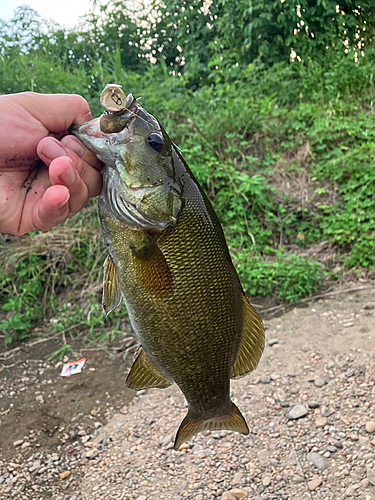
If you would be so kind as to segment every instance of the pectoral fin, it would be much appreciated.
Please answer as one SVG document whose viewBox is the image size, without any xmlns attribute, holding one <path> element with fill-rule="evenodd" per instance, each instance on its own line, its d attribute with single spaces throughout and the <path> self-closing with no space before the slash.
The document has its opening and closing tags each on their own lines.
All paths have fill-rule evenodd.
<svg viewBox="0 0 375 500">
<path fill-rule="evenodd" d="M 174 448 L 176 450 L 185 442 L 195 435 L 205 430 L 231 430 L 245 435 L 249 434 L 249 430 L 245 420 L 240 411 L 234 403 L 232 403 L 232 410 L 230 414 L 223 417 L 214 418 L 203 420 L 193 420 L 188 413 L 180 425 L 175 439 Z"/>
<path fill-rule="evenodd" d="M 105 314 L 107 315 L 118 306 L 120 305 L 122 297 L 117 272 L 114 264 L 112 258 L 108 255 L 104 263 L 104 271 L 103 292 L 103 296 L 102 303 Z"/>
<path fill-rule="evenodd" d="M 141 347 L 139 353 L 130 371 L 126 380 L 126 384 L 129 388 L 137 390 L 152 388 L 165 388 L 170 386 L 173 383 L 165 377 L 147 358 Z"/>
<path fill-rule="evenodd" d="M 242 377 L 255 369 L 258 364 L 264 348 L 265 340 L 265 332 L 263 324 L 260 318 L 253 307 L 248 301 L 245 295 L 242 293 L 243 309 L 243 327 L 240 347 L 235 361 L 231 369 L 231 378 L 234 379 Z"/>
<path fill-rule="evenodd" d="M 139 283 L 153 296 L 164 298 L 170 297 L 173 295 L 174 289 L 173 279 L 171 271 L 163 254 L 156 244 L 154 245 L 153 252 L 145 258 L 138 253 L 133 252 L 132 262 L 136 273 L 136 277 Z"/>
</svg>

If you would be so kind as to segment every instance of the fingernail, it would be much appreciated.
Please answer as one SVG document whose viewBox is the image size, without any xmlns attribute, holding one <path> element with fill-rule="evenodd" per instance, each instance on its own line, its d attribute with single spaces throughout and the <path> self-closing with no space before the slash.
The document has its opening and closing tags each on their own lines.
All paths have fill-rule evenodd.
<svg viewBox="0 0 375 500">
<path fill-rule="evenodd" d="M 58 208 L 60 209 L 66 206 L 70 198 L 70 193 L 68 193 L 67 196 L 66 200 L 61 202 L 58 204 Z"/>
<path fill-rule="evenodd" d="M 68 185 L 73 183 L 75 179 L 75 172 L 72 166 L 69 164 L 65 171 L 60 174 L 59 176 L 61 180 L 62 180 L 64 184 L 68 184 Z"/>
<path fill-rule="evenodd" d="M 58 157 L 64 156 L 68 156 L 67 155 L 64 149 L 60 146 L 58 142 L 53 140 L 49 140 L 48 142 L 46 141 L 42 150 L 42 152 L 48 159 L 52 160 Z"/>
<path fill-rule="evenodd" d="M 64 145 L 70 149 L 80 157 L 84 156 L 85 150 L 81 143 L 77 140 L 74 138 L 70 136 L 66 136 L 63 140 Z"/>
</svg>

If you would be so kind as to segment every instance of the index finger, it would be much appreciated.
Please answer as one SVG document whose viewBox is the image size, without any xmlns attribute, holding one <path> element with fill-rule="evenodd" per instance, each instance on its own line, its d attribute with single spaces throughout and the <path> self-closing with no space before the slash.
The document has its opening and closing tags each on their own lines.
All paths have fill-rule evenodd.
<svg viewBox="0 0 375 500">
<path fill-rule="evenodd" d="M 92 117 L 88 103 L 82 96 L 74 94 L 40 94 L 32 92 L 26 92 L 17 94 L 7 95 L 7 98 L 14 100 L 14 104 L 21 106 L 30 113 L 33 117 L 39 121 L 52 133 L 58 133 L 65 132 L 73 124 L 77 124 L 86 122 L 92 119 Z"/>
</svg>

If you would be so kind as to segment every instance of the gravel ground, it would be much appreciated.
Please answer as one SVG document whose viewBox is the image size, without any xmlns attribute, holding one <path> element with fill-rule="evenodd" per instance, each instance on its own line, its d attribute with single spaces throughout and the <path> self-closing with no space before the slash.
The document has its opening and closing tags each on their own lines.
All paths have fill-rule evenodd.
<svg viewBox="0 0 375 500">
<path fill-rule="evenodd" d="M 375 500 L 375 289 L 317 301 L 304 308 L 296 308 L 279 317 L 266 320 L 268 343 L 259 368 L 251 375 L 232 384 L 232 397 L 248 421 L 251 434 L 246 437 L 224 431 L 198 435 L 175 452 L 173 448 L 174 435 L 186 411 L 184 399 L 176 386 L 163 390 L 140 391 L 129 405 L 112 411 L 105 426 L 98 422 L 88 430 L 77 430 L 71 441 L 72 456 L 48 453 L 30 444 L 22 451 L 25 442 L 14 447 L 14 459 L 0 462 L 0 498 L 69 500 L 124 499 L 150 500 L 155 499 L 183 500 L 290 499 L 296 500 L 356 498 L 366 500 Z"/>
</svg>

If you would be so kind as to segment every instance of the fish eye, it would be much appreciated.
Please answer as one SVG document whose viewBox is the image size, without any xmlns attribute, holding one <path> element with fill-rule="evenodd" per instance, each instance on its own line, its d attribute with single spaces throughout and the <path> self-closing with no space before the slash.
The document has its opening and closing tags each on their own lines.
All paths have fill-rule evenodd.
<svg viewBox="0 0 375 500">
<path fill-rule="evenodd" d="M 163 147 L 163 139 L 159 134 L 155 133 L 152 133 L 147 137 L 146 141 L 147 145 L 151 148 L 160 153 Z"/>
</svg>

